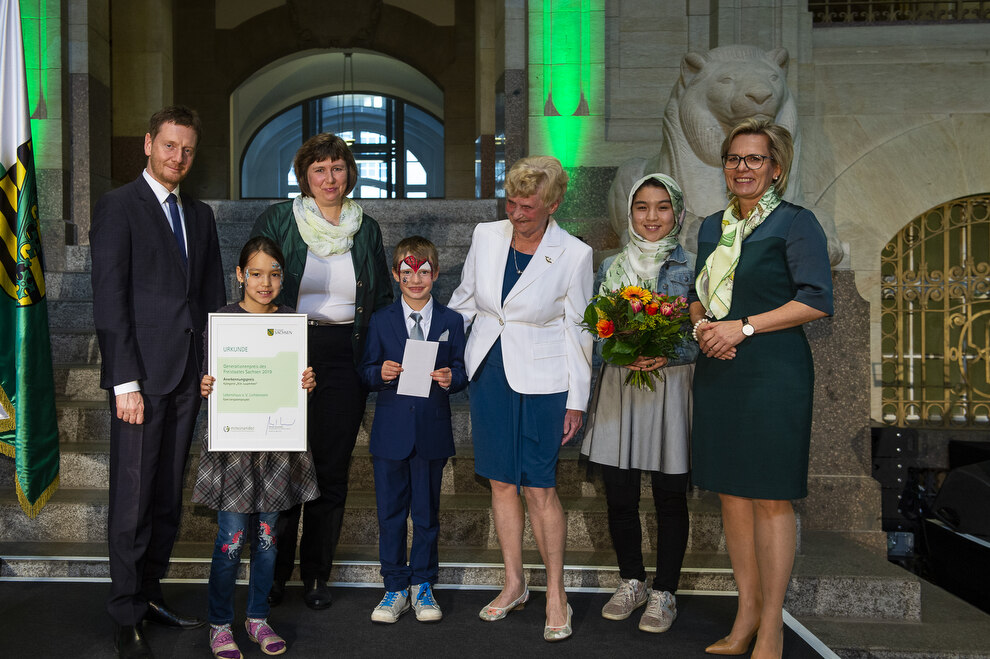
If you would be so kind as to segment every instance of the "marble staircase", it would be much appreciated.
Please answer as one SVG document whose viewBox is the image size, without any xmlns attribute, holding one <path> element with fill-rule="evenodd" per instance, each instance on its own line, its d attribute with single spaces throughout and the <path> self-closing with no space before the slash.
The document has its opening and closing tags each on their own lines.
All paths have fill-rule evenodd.
<svg viewBox="0 0 990 659">
<path fill-rule="evenodd" d="M 66 247 L 64 271 L 47 273 L 47 283 L 61 446 L 61 489 L 35 520 L 28 520 L 19 510 L 12 482 L 13 461 L 0 459 L 0 580 L 108 580 L 105 533 L 109 465 L 109 413 L 106 393 L 98 388 L 99 354 L 93 330 L 88 247 Z M 846 648 L 842 656 L 873 656 L 841 643 L 846 625 L 897 625 L 910 630 L 923 623 L 923 585 L 917 577 L 886 562 L 877 553 L 835 532 L 807 530 L 799 533 L 800 545 L 787 600 L 788 612 L 817 624 L 816 631 L 831 646 Z M 467 397 L 462 392 L 453 400 L 453 421 L 458 452 L 445 469 L 441 510 L 441 585 L 493 587 L 501 581 L 500 559 L 486 484 L 474 475 Z M 558 475 L 559 489 L 567 517 L 566 583 L 569 588 L 612 590 L 619 576 L 610 543 L 601 483 L 590 476 L 576 448 L 563 449 Z M 402 236 L 418 233 L 432 239 L 440 247 L 441 273 L 436 290 L 438 299 L 446 301 L 457 282 L 475 223 L 495 218 L 495 201 L 430 201 L 396 203 L 369 201 L 362 206 L 381 223 L 387 253 Z M 332 580 L 378 587 L 377 533 L 371 460 L 366 448 L 375 404 L 372 396 L 352 460 L 348 510 Z M 681 581 L 681 591 L 729 594 L 735 589 L 723 539 L 717 497 L 693 491 L 689 500 L 691 535 Z M 169 572 L 169 578 L 206 582 L 215 528 L 214 512 L 189 502 L 187 489 L 182 525 Z M 212 203 L 218 219 L 225 273 L 232 273 L 240 248 L 250 232 L 251 222 L 269 202 L 219 202 Z M 531 531 L 527 526 L 524 545 L 530 583 L 539 587 L 545 581 Z M 644 482 L 643 514 L 646 558 L 652 563 L 655 524 L 648 487 Z M 187 486 L 192 484 L 200 451 L 197 437 L 190 458 Z M 228 292 L 233 293 L 232 274 L 228 279 Z M 953 656 L 980 656 L 963 652 Z"/>
</svg>

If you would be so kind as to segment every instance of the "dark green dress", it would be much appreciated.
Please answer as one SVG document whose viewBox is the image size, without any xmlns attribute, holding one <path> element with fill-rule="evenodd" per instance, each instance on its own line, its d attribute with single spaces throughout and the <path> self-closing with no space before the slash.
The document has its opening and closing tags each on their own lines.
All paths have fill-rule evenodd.
<svg viewBox="0 0 990 659">
<path fill-rule="evenodd" d="M 737 347 L 734 360 L 713 359 L 699 354 L 693 387 L 692 480 L 700 488 L 743 497 L 780 500 L 806 497 L 814 376 L 812 356 L 802 326 L 745 338 Z M 831 273 L 824 232 L 812 212 L 784 201 L 745 239 L 734 278 L 731 306 L 725 321 L 763 313 L 795 300 L 831 315 L 833 311 Z M 697 268 L 701 269 L 720 238 L 722 212 L 706 217 L 699 231 Z"/>
</svg>

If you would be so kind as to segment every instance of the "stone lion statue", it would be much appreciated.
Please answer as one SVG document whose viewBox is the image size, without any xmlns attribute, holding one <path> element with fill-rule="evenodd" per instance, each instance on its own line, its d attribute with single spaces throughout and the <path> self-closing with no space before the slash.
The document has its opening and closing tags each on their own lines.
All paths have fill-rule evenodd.
<svg viewBox="0 0 990 659">
<path fill-rule="evenodd" d="M 795 155 L 786 200 L 800 200 L 800 147 L 796 104 L 786 84 L 786 70 L 789 60 L 787 49 L 779 48 L 768 51 L 749 45 L 733 45 L 715 48 L 703 54 L 687 53 L 681 63 L 681 75 L 669 99 L 662 121 L 662 141 L 660 151 L 651 159 L 633 158 L 619 167 L 609 192 L 608 208 L 610 225 L 624 242 L 627 224 L 626 215 L 629 190 L 635 181 L 651 171 L 667 173 L 680 183 L 684 192 L 687 212 L 682 237 L 686 248 L 696 253 L 698 222 L 705 217 L 724 208 L 727 197 L 720 157 L 721 144 L 731 127 L 744 118 L 755 116 L 772 119 L 789 130 L 794 137 Z M 834 265 L 841 259 L 842 251 L 835 231 L 833 218 L 817 215 L 829 239 L 829 252 Z"/>
</svg>

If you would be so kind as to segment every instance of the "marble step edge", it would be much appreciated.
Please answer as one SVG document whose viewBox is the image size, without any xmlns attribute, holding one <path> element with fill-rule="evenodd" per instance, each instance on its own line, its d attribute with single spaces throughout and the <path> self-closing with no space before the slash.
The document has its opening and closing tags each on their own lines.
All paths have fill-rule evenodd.
<svg viewBox="0 0 990 659">
<path fill-rule="evenodd" d="M 890 575 L 858 576 L 852 588 L 847 584 L 848 575 L 824 573 L 804 556 L 797 556 L 785 606 L 792 615 L 829 619 L 898 621 L 902 623 L 920 623 L 920 616 L 912 615 L 910 607 L 903 606 L 905 586 L 915 581 Z M 109 577 L 105 543 L 22 543 L 0 543 L 0 580 L 107 581 Z M 497 549 L 459 550 L 441 548 L 439 586 L 496 587 L 503 578 L 500 554 Z M 565 555 L 565 584 L 568 588 L 609 592 L 617 586 L 619 578 L 613 552 L 607 551 L 568 550 Z M 707 552 L 688 552 L 682 568 L 679 592 L 734 594 L 735 586 L 727 555 Z M 375 546 L 341 544 L 331 580 L 337 583 L 378 585 L 381 581 Z M 208 576 L 212 543 L 177 543 L 167 577 L 171 579 L 204 583 Z M 538 552 L 528 548 L 524 554 L 528 583 L 537 587 L 545 585 L 545 575 Z M 241 567 L 240 579 L 247 579 L 246 561 Z M 297 571 L 290 583 L 299 583 Z"/>
<path fill-rule="evenodd" d="M 81 489 L 100 490 L 109 487 L 109 440 L 62 441 L 60 459 L 60 490 Z M 558 493 L 563 496 L 603 497 L 604 490 L 599 478 L 588 474 L 587 464 L 581 456 L 577 447 L 566 447 L 561 450 L 558 471 Z M 475 474 L 473 444 L 467 443 L 457 446 L 457 452 L 445 466 L 441 488 L 442 494 L 467 493 L 490 495 L 488 482 Z M 374 491 L 373 457 L 365 444 L 356 445 L 351 460 L 349 486 L 351 492 Z M 190 452 L 184 483 L 184 488 L 192 488 L 197 477 L 198 465 L 202 453 L 200 442 L 195 442 Z M 0 488 L 13 484 L 14 465 L 12 461 L 0 461 Z M 651 486 L 648 474 L 641 476 L 641 492 L 645 498 L 642 505 L 645 511 L 651 507 Z M 701 496 L 700 490 L 694 489 L 688 495 L 693 499 Z"/>
<path fill-rule="evenodd" d="M 64 543 L 0 542 L 0 580 L 110 581 L 106 542 Z M 441 548 L 441 585 L 493 586 L 501 582 L 503 572 L 500 552 L 496 549 Z M 578 550 L 565 551 L 565 570 L 568 586 L 611 592 L 616 588 L 620 579 L 613 552 Z M 337 550 L 331 581 L 338 583 L 381 584 L 376 545 L 341 545 Z M 726 557 L 714 553 L 689 553 L 682 568 L 682 580 L 688 579 L 693 586 L 702 586 L 706 592 L 723 592 L 735 590 Z M 214 544 L 180 542 L 175 545 L 166 579 L 206 583 Z M 538 550 L 523 549 L 524 567 L 535 576 L 527 581 L 533 586 L 545 586 L 545 573 Z M 239 578 L 246 580 L 249 560 L 242 561 Z M 290 580 L 291 585 L 301 585 L 297 566 Z M 459 573 L 459 578 L 446 580 L 443 576 Z M 691 590 L 685 583 L 680 590 Z"/>
<path fill-rule="evenodd" d="M 46 509 L 52 506 L 95 506 L 104 507 L 108 504 L 109 492 L 107 488 L 60 488 L 47 505 Z M 441 494 L 440 512 L 462 510 L 466 511 L 489 510 L 491 506 L 491 495 L 487 491 L 483 493 L 463 493 Z M 604 513 L 607 508 L 603 496 L 559 495 L 565 513 Z M 689 515 L 722 518 L 714 496 L 706 495 L 688 498 Z M 348 511 L 363 509 L 376 511 L 375 493 L 371 491 L 349 491 L 346 506 Z M 19 505 L 16 493 L 11 486 L 2 486 L 0 490 L 0 506 Z M 195 508 L 205 514 L 211 512 L 207 507 L 191 502 L 192 492 L 188 488 L 183 491 L 183 507 Z M 652 509 L 652 498 L 644 495 L 642 502 L 651 504 L 648 508 Z M 44 510 L 34 521 L 39 520 Z M 644 510 L 648 515 L 652 510 Z M 33 522 L 24 518 L 28 524 Z M 14 519 L 9 522 L 21 521 Z"/>
<path fill-rule="evenodd" d="M 59 501 L 71 491 L 105 491 L 109 486 L 109 440 L 64 442 L 61 446 L 60 463 L 60 494 L 55 495 Z M 604 497 L 603 485 L 597 475 L 588 473 L 588 464 L 577 447 L 564 447 L 560 452 L 558 472 L 558 494 L 563 497 Z M 457 453 L 449 459 L 444 471 L 441 489 L 443 494 L 468 494 L 490 496 L 490 488 L 486 480 L 475 474 L 473 444 L 457 445 Z M 373 457 L 364 445 L 357 444 L 354 449 L 350 467 L 349 492 L 374 492 Z M 200 442 L 195 442 L 190 452 L 184 483 L 186 490 L 194 486 L 202 452 Z M 0 461 L 0 492 L 12 486 L 14 474 L 13 461 Z M 652 510 L 651 485 L 649 475 L 641 475 L 642 510 Z M 707 499 L 706 509 L 717 512 L 718 504 L 714 496 L 693 488 L 688 493 L 689 501 Z M 689 503 L 693 506 L 703 505 L 699 503 Z"/>
<path fill-rule="evenodd" d="M 110 414 L 106 391 L 102 393 L 102 400 L 70 400 L 56 394 L 56 414 L 62 450 L 71 451 L 74 444 L 104 441 L 110 436 Z M 451 400 L 452 420 L 455 447 L 459 450 L 472 442 L 469 405 L 466 399 L 458 399 Z M 360 446 L 367 452 L 375 410 L 374 400 L 369 400 L 356 441 L 356 446 Z M 206 416 L 203 410 L 201 421 L 193 441 L 195 447 L 199 445 L 206 430 Z"/>
<path fill-rule="evenodd" d="M 90 352 L 89 362 L 59 362 L 53 364 L 53 373 L 56 407 L 72 407 L 82 403 L 103 403 L 106 407 L 107 391 L 100 388 L 101 365 L 96 355 Z M 465 389 L 450 396 L 450 402 L 454 412 L 467 411 L 468 396 Z M 370 391 L 366 409 L 373 410 L 375 401 L 375 393 Z M 83 404 L 83 407 L 94 408 Z"/>
<path fill-rule="evenodd" d="M 990 657 L 990 615 L 929 582 L 920 579 L 921 618 L 912 624 L 893 622 L 882 624 L 870 619 L 841 619 L 824 616 L 804 616 L 799 620 L 806 628 L 840 656 L 856 659 L 931 659 L 944 657 L 953 659 Z"/>
<path fill-rule="evenodd" d="M 0 517 L 7 521 L 0 528 L 0 542 L 19 540 L 42 542 L 77 542 L 102 540 L 106 535 L 107 490 L 68 490 L 58 493 L 37 518 L 30 520 L 22 515 L 10 488 L 0 494 Z M 486 494 L 446 494 L 441 496 L 439 542 L 443 548 L 462 547 L 476 549 L 497 548 L 498 543 L 490 506 L 490 496 Z M 602 502 L 592 498 L 563 497 L 568 547 L 575 549 L 601 549 L 610 546 L 607 516 Z M 378 523 L 374 492 L 356 492 L 349 496 L 340 541 L 345 544 L 376 544 L 378 540 Z M 215 537 L 216 519 L 214 511 L 189 501 L 190 493 L 186 490 L 177 539 L 184 542 L 209 542 Z M 720 515 L 701 510 L 691 515 L 693 520 L 689 537 L 689 549 L 721 552 L 724 548 Z M 656 538 L 654 516 L 643 512 L 645 549 L 649 551 Z M 522 545 L 527 548 L 537 548 L 531 525 L 526 523 Z"/>
</svg>

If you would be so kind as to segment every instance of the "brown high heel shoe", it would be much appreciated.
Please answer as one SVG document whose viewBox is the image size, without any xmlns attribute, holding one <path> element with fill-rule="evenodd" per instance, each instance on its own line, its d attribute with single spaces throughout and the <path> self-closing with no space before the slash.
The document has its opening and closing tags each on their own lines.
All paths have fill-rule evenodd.
<svg viewBox="0 0 990 659">
<path fill-rule="evenodd" d="M 735 643 L 730 642 L 729 637 L 725 637 L 707 647 L 704 651 L 709 654 L 720 655 L 742 655 L 747 653 L 751 644 L 759 629 L 759 623 L 753 629 L 742 641 Z"/>
</svg>

